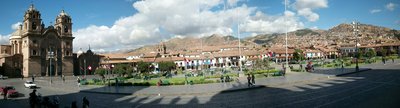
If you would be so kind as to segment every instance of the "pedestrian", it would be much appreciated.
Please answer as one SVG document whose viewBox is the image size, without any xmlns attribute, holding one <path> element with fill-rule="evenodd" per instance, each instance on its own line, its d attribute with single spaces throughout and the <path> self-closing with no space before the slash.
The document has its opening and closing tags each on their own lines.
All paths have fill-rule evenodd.
<svg viewBox="0 0 400 108">
<path fill-rule="evenodd" d="M 9 87 L 4 87 L 3 91 L 4 99 L 5 100 L 7 100 L 8 88 Z"/>
<path fill-rule="evenodd" d="M 65 81 L 65 75 L 62 75 L 62 79 L 64 83 Z"/>
<path fill-rule="evenodd" d="M 54 96 L 56 97 L 53 97 L 52 106 L 54 108 L 59 108 L 59 100 L 60 100 L 58 96 Z"/>
<path fill-rule="evenodd" d="M 162 80 L 160 78 L 158 82 L 157 81 L 157 86 L 161 86 L 162 82 Z"/>
<path fill-rule="evenodd" d="M 392 59 L 392 63 L 394 63 L 394 57 L 390 58 Z"/>
<path fill-rule="evenodd" d="M 225 80 L 225 82 L 230 82 L 230 79 L 229 75 L 226 75 Z"/>
<path fill-rule="evenodd" d="M 301 64 L 299 64 L 300 68 L 301 73 L 303 69 L 303 65 Z"/>
<path fill-rule="evenodd" d="M 225 82 L 224 81 L 224 76 L 222 75 L 221 74 L 220 79 L 221 83 Z"/>
<path fill-rule="evenodd" d="M 382 61 L 385 66 L 385 59 L 386 58 L 382 57 Z"/>
<path fill-rule="evenodd" d="M 78 87 L 80 87 L 80 83 L 81 81 L 79 77 L 78 77 L 77 81 L 78 83 Z"/>
<path fill-rule="evenodd" d="M 71 104 L 71 108 L 77 108 L 76 100 L 75 102 L 74 100 Z"/>
<path fill-rule="evenodd" d="M 36 90 L 33 90 L 29 95 L 29 103 L 31 108 L 34 108 L 36 104 L 38 99 L 36 94 Z"/>
<path fill-rule="evenodd" d="M 32 75 L 32 82 L 34 82 L 34 75 Z"/>
<path fill-rule="evenodd" d="M 89 108 L 89 100 L 85 97 L 87 96 L 83 97 L 82 102 L 82 108 Z"/>
<path fill-rule="evenodd" d="M 118 83 L 118 78 L 115 78 L 116 82 L 116 86 L 118 86 L 119 82 Z"/>
<path fill-rule="evenodd" d="M 255 77 L 253 73 L 251 76 L 252 85 L 255 85 Z"/>
<path fill-rule="evenodd" d="M 42 104 L 41 102 L 42 106 L 44 106 L 46 108 L 51 108 L 50 98 L 48 97 L 44 97 L 43 100 Z"/>
<path fill-rule="evenodd" d="M 252 83 L 250 82 L 251 80 L 250 74 L 247 74 L 248 87 L 252 86 Z"/>
</svg>

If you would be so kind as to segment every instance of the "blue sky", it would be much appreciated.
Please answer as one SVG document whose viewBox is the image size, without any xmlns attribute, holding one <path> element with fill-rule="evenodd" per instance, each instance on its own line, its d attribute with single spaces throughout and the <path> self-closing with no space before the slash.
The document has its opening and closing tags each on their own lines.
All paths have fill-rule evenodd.
<svg viewBox="0 0 400 108">
<path fill-rule="evenodd" d="M 288 5 L 286 13 L 284 10 L 284 0 L 147 0 L 143 1 L 131 0 L 8 0 L 0 2 L 0 43 L 7 44 L 8 38 L 13 31 L 12 25 L 22 21 L 24 12 L 26 11 L 31 3 L 41 12 L 42 20 L 47 27 L 63 9 L 72 16 L 74 36 L 76 38 L 74 42 L 74 49 L 85 48 L 90 44 L 94 50 L 103 51 L 136 48 L 145 45 L 157 43 L 162 40 L 165 40 L 177 37 L 196 36 L 207 36 L 213 34 L 232 35 L 236 36 L 237 26 L 239 21 L 241 32 L 243 37 L 260 34 L 269 33 L 281 33 L 285 31 L 285 27 L 289 26 L 289 31 L 306 28 L 328 29 L 341 23 L 348 23 L 354 20 L 364 23 L 387 27 L 400 30 L 400 0 L 288 0 Z"/>
</svg>

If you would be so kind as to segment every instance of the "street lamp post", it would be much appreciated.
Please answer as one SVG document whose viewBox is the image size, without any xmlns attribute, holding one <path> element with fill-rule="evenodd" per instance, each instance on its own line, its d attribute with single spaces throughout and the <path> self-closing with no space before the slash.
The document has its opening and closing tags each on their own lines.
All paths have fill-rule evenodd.
<svg viewBox="0 0 400 108">
<path fill-rule="evenodd" d="M 288 42 L 287 38 L 288 34 L 288 29 L 286 20 L 286 16 L 284 19 L 285 19 L 285 51 L 286 55 L 285 53 L 286 57 L 286 63 L 285 64 L 287 65 L 284 66 L 285 70 L 284 69 L 285 74 L 287 71 L 288 73 L 290 69 L 288 69 L 288 65 L 289 67 L 288 62 Z M 286 7 L 287 3 L 287 0 L 285 0 L 285 13 L 287 9 L 287 5 Z"/>
<path fill-rule="evenodd" d="M 49 70 L 50 80 L 50 84 L 52 84 L 52 60 L 54 57 L 54 53 L 50 47 L 49 53 L 48 51 L 49 65 Z"/>
<path fill-rule="evenodd" d="M 353 28 L 353 32 L 356 38 L 356 54 L 355 52 L 356 58 L 355 56 L 356 60 L 356 65 L 355 69 L 356 67 L 356 72 L 360 71 L 359 70 L 358 61 L 359 52 L 358 49 L 359 51 L 358 46 L 358 35 L 359 29 L 358 31 L 359 27 L 359 22 L 353 21 L 352 24 Z"/>
</svg>

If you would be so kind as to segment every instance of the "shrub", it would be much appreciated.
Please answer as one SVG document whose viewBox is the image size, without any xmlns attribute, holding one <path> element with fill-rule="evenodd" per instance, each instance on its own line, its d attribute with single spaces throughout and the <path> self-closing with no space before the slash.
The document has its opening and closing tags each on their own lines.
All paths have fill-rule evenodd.
<svg viewBox="0 0 400 108">
<path fill-rule="evenodd" d="M 344 65 L 347 66 L 351 66 L 351 63 L 349 62 L 345 62 Z"/>
<path fill-rule="evenodd" d="M 134 85 L 130 82 L 126 82 L 122 83 L 118 83 L 118 86 L 130 86 Z M 117 83 L 113 82 L 112 81 L 111 86 L 116 86 L 116 84 Z"/>
<path fill-rule="evenodd" d="M 291 69 L 291 71 L 297 72 L 301 72 L 301 69 Z"/>
<path fill-rule="evenodd" d="M 150 83 L 148 82 L 137 82 L 133 83 L 133 86 L 150 86 Z"/>
</svg>

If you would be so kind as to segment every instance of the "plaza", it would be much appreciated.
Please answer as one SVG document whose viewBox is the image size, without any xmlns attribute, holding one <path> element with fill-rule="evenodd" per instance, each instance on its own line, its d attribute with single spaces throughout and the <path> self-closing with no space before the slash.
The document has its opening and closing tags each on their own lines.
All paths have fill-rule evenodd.
<svg viewBox="0 0 400 108">
<path fill-rule="evenodd" d="M 59 77 L 51 84 L 48 83 L 49 77 L 39 78 L 35 81 L 40 88 L 36 90 L 44 97 L 60 97 L 60 107 L 69 107 L 72 101 L 77 101 L 80 106 L 83 95 L 87 97 L 91 103 L 91 107 L 111 107 L 117 105 L 122 108 L 127 107 L 143 108 L 150 107 L 298 107 L 302 108 L 313 107 L 376 107 L 382 105 L 386 107 L 395 107 L 399 105 L 396 101 L 400 95 L 396 91 L 400 89 L 398 86 L 400 82 L 399 75 L 400 60 L 396 60 L 395 63 L 389 63 L 385 65 L 378 63 L 367 65 L 361 67 L 361 72 L 354 73 L 354 68 L 346 68 L 344 73 L 338 69 L 316 69 L 316 73 L 301 73 L 293 72 L 284 77 L 262 78 L 256 79 L 256 86 L 248 88 L 245 79 L 242 79 L 238 82 L 174 86 L 124 86 L 117 87 L 115 86 L 105 86 L 83 85 L 78 87 L 75 77 L 68 77 L 64 83 Z M 32 90 L 22 86 L 23 80 L 14 78 L 2 81 L 1 85 L 12 84 L 24 96 L 0 101 L 2 106 L 9 107 L 26 107 L 29 105 L 27 101 L 27 96 Z M 359 101 L 369 101 L 368 105 Z M 88 78 L 94 78 L 97 76 L 88 76 Z"/>
</svg>

